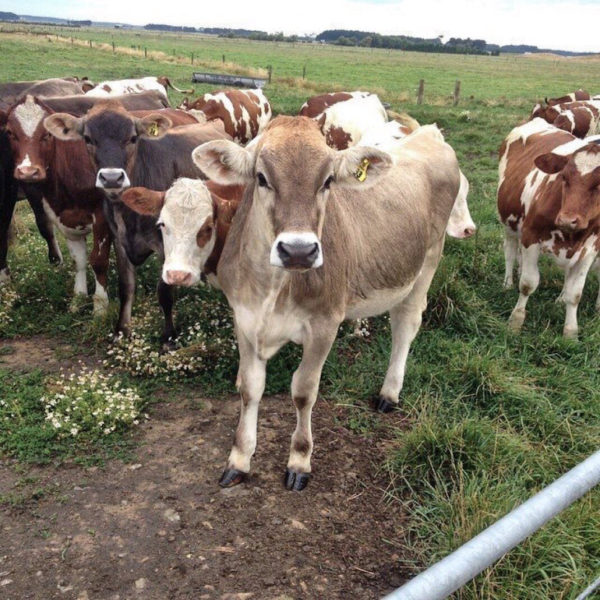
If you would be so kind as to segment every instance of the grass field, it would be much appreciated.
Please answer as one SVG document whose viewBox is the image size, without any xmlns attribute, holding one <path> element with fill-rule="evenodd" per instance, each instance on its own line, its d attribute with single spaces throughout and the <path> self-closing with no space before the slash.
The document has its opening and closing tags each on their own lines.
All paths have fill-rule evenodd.
<svg viewBox="0 0 600 600">
<path fill-rule="evenodd" d="M 437 122 L 454 148 L 471 185 L 469 205 L 480 230 L 468 241 L 447 240 L 445 255 L 431 289 L 424 324 L 411 350 L 402 400 L 408 426 L 398 432 L 382 467 L 389 475 L 388 501 L 408 507 L 411 517 L 405 532 L 399 532 L 407 571 L 415 571 L 439 559 L 597 449 L 600 432 L 600 319 L 593 309 L 598 282 L 590 277 L 580 307 L 580 342 L 561 338 L 564 308 L 554 302 L 562 286 L 561 272 L 549 262 L 542 264 L 542 284 L 531 301 L 522 335 L 511 334 L 505 326 L 517 293 L 503 290 L 502 232 L 496 216 L 497 148 L 511 128 L 526 117 L 537 98 L 563 94 L 581 86 L 600 94 L 600 60 L 592 59 L 451 56 L 298 44 L 292 45 L 164 34 L 52 29 L 50 34 L 32 36 L 21 31 L 0 34 L 2 80 L 13 80 L 78 74 L 95 80 L 167 73 L 179 87 L 187 85 L 192 71 L 260 69 L 273 65 L 274 81 L 265 90 L 277 113 L 294 113 L 311 93 L 331 89 L 370 89 L 423 123 Z M 18 208 L 17 239 L 9 254 L 14 282 L 0 294 L 0 335 L 6 337 L 43 335 L 67 344 L 84 359 L 96 345 L 110 366 L 119 368 L 120 385 L 130 386 L 140 396 L 139 411 L 144 411 L 158 391 L 180 389 L 215 397 L 232 391 L 236 368 L 236 355 L 227 305 L 220 293 L 204 288 L 180 292 L 176 315 L 186 344 L 169 363 L 152 352 L 157 347 L 160 318 L 153 291 L 159 267 L 152 260 L 140 270 L 135 309 L 135 340 L 109 353 L 108 337 L 116 307 L 105 321 L 93 322 L 90 304 L 69 312 L 73 272 L 69 266 L 54 268 L 47 264 L 45 249 L 25 206 Z M 574 599 L 600 569 L 600 494 L 597 490 L 579 502 L 455 596 L 461 599 Z M 46 378 L 36 373 L 18 378 L 0 368 L 0 452 L 25 463 L 64 459 L 97 460 L 127 451 L 129 422 L 106 435 L 97 432 L 67 440 L 51 429 L 38 398 L 53 390 Z M 372 413 L 365 401 L 378 391 L 386 366 L 390 331 L 386 317 L 371 321 L 369 337 L 357 340 L 345 325 L 326 364 L 320 389 L 324 400 L 345 405 L 345 425 L 365 437 L 386 418 Z M 286 392 L 299 352 L 291 346 L 270 363 L 267 393 Z M 417 106 L 414 101 L 418 79 L 426 79 L 425 103 Z M 462 82 L 462 102 L 453 108 L 450 97 L 456 79 Z M 116 299 L 116 275 L 112 276 L 109 293 Z M 301 80 L 302 66 L 307 65 L 307 81 Z M 85 43 L 70 43 L 71 35 Z"/>
</svg>

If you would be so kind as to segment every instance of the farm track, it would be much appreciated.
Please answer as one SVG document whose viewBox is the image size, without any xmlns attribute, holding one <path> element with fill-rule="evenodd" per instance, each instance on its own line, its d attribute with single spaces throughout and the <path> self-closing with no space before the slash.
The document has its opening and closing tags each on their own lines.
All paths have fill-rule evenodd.
<svg viewBox="0 0 600 600">
<path fill-rule="evenodd" d="M 139 442 L 131 463 L 114 460 L 101 467 L 58 466 L 23 468 L 10 460 L 0 464 L 0 497 L 19 496 L 19 501 L 0 505 L 0 596 L 6 600 L 49 600 L 202 599 L 377 598 L 402 583 L 401 545 L 405 518 L 400 503 L 384 503 L 384 474 L 376 472 L 385 455 L 385 432 L 366 440 L 336 424 L 336 409 L 331 403 L 317 402 L 313 423 L 315 432 L 314 477 L 303 494 L 286 492 L 281 482 L 295 415 L 288 397 L 265 397 L 261 413 L 258 448 L 248 483 L 221 491 L 216 482 L 227 456 L 238 413 L 237 397 L 199 403 L 174 397 L 155 406 L 137 437 Z M 58 362 L 50 347 L 43 351 L 42 337 L 32 342 L 38 349 L 28 364 L 51 370 Z M 13 357 L 33 346 L 31 340 L 11 342 Z"/>
</svg>

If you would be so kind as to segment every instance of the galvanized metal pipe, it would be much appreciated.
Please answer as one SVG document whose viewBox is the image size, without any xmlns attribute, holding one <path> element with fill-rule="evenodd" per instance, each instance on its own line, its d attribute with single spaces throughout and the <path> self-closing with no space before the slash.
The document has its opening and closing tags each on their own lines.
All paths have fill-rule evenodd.
<svg viewBox="0 0 600 600">
<path fill-rule="evenodd" d="M 599 578 L 582 592 L 576 599 L 577 600 L 584 600 L 588 598 L 591 594 L 600 588 L 600 578 Z"/>
<path fill-rule="evenodd" d="M 581 497 L 600 482 L 600 450 L 577 466 L 445 558 L 438 562 L 394 592 L 386 596 L 384 600 L 442 600 L 464 585 L 541 527 L 548 521 Z"/>
</svg>

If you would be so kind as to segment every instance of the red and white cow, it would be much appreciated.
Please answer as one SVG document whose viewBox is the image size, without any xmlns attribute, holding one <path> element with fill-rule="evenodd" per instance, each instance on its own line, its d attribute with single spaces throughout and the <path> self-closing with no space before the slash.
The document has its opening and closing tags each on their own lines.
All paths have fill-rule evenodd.
<svg viewBox="0 0 600 600">
<path fill-rule="evenodd" d="M 410 128 L 402 125 L 395 121 L 389 121 L 378 128 L 365 133 L 357 145 L 374 147 L 391 155 L 395 164 L 407 152 L 403 148 L 409 136 L 427 135 L 438 138 L 439 142 L 444 142 L 444 137 L 436 125 L 427 125 L 420 127 L 413 132 Z M 477 228 L 470 214 L 467 202 L 467 198 L 469 190 L 469 182 L 461 170 L 460 175 L 460 187 L 445 231 L 449 236 L 460 239 L 468 238 L 474 234 Z"/>
<path fill-rule="evenodd" d="M 366 91 L 354 91 L 352 92 L 334 92 L 312 97 L 307 100 L 302 106 L 299 112 L 299 116 L 305 116 L 311 118 L 319 118 L 327 108 L 338 103 L 357 98 L 364 98 L 372 94 Z"/>
<path fill-rule="evenodd" d="M 514 263 L 520 256 L 521 270 L 519 285 L 520 296 L 508 322 L 514 331 L 520 330 L 524 321 L 527 301 L 539 284 L 538 258 L 541 252 L 550 253 L 565 271 L 564 286 L 558 299 L 566 303 L 566 316 L 563 333 L 567 337 L 578 337 L 577 310 L 588 272 L 592 267 L 600 276 L 600 264 L 597 258 L 600 246 L 600 136 L 594 136 L 581 140 L 566 132 L 557 129 L 542 119 L 535 119 L 512 130 L 502 145 L 500 152 L 498 207 L 500 217 L 505 226 L 505 287 L 512 287 Z M 600 310 L 600 294 L 595 306 Z"/>
<path fill-rule="evenodd" d="M 204 116 L 209 121 L 218 119 L 223 122 L 226 133 L 232 137 L 234 141 L 244 145 L 258 136 L 273 116 L 269 101 L 260 89 L 253 90 L 224 90 L 206 94 L 190 102 L 186 97 L 179 108 L 190 111 L 201 121 Z"/>
<path fill-rule="evenodd" d="M 192 93 L 194 90 L 182 90 L 174 86 L 167 76 L 156 77 L 152 76 L 142 78 L 105 81 L 99 83 L 90 90 L 86 92 L 86 95 L 97 97 L 112 97 L 127 94 L 138 93 L 153 90 L 160 92 L 168 100 L 167 91 L 169 87 L 180 93 Z"/>
<path fill-rule="evenodd" d="M 600 132 L 600 101 L 594 100 L 588 100 L 584 101 L 576 101 L 549 106 L 543 109 L 535 109 L 532 118 L 540 117 L 562 130 L 567 131 L 578 137 L 583 138 Z"/>
</svg>

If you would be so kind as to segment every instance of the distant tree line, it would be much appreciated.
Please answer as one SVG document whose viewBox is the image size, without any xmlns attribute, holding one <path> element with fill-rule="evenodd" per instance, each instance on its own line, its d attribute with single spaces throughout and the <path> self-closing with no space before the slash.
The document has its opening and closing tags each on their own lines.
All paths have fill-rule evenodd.
<svg viewBox="0 0 600 600">
<path fill-rule="evenodd" d="M 16 14 L 11 12 L 4 12 L 0 11 L 0 20 L 3 21 L 19 21 L 20 17 Z"/>
<path fill-rule="evenodd" d="M 174 26 L 163 24 L 148 24 L 144 26 L 144 29 L 149 30 L 153 30 L 175 32 L 194 33 L 198 31 L 194 27 L 178 26 Z"/>
<path fill-rule="evenodd" d="M 473 54 L 488 54 L 497 53 L 487 48 L 486 40 L 466 38 L 450 38 L 445 44 L 442 40 L 442 36 L 435 38 L 424 38 L 399 35 L 383 35 L 373 32 L 365 32 L 353 30 L 326 30 L 316 37 L 317 41 L 345 46 L 356 46 L 430 52 Z"/>
</svg>

